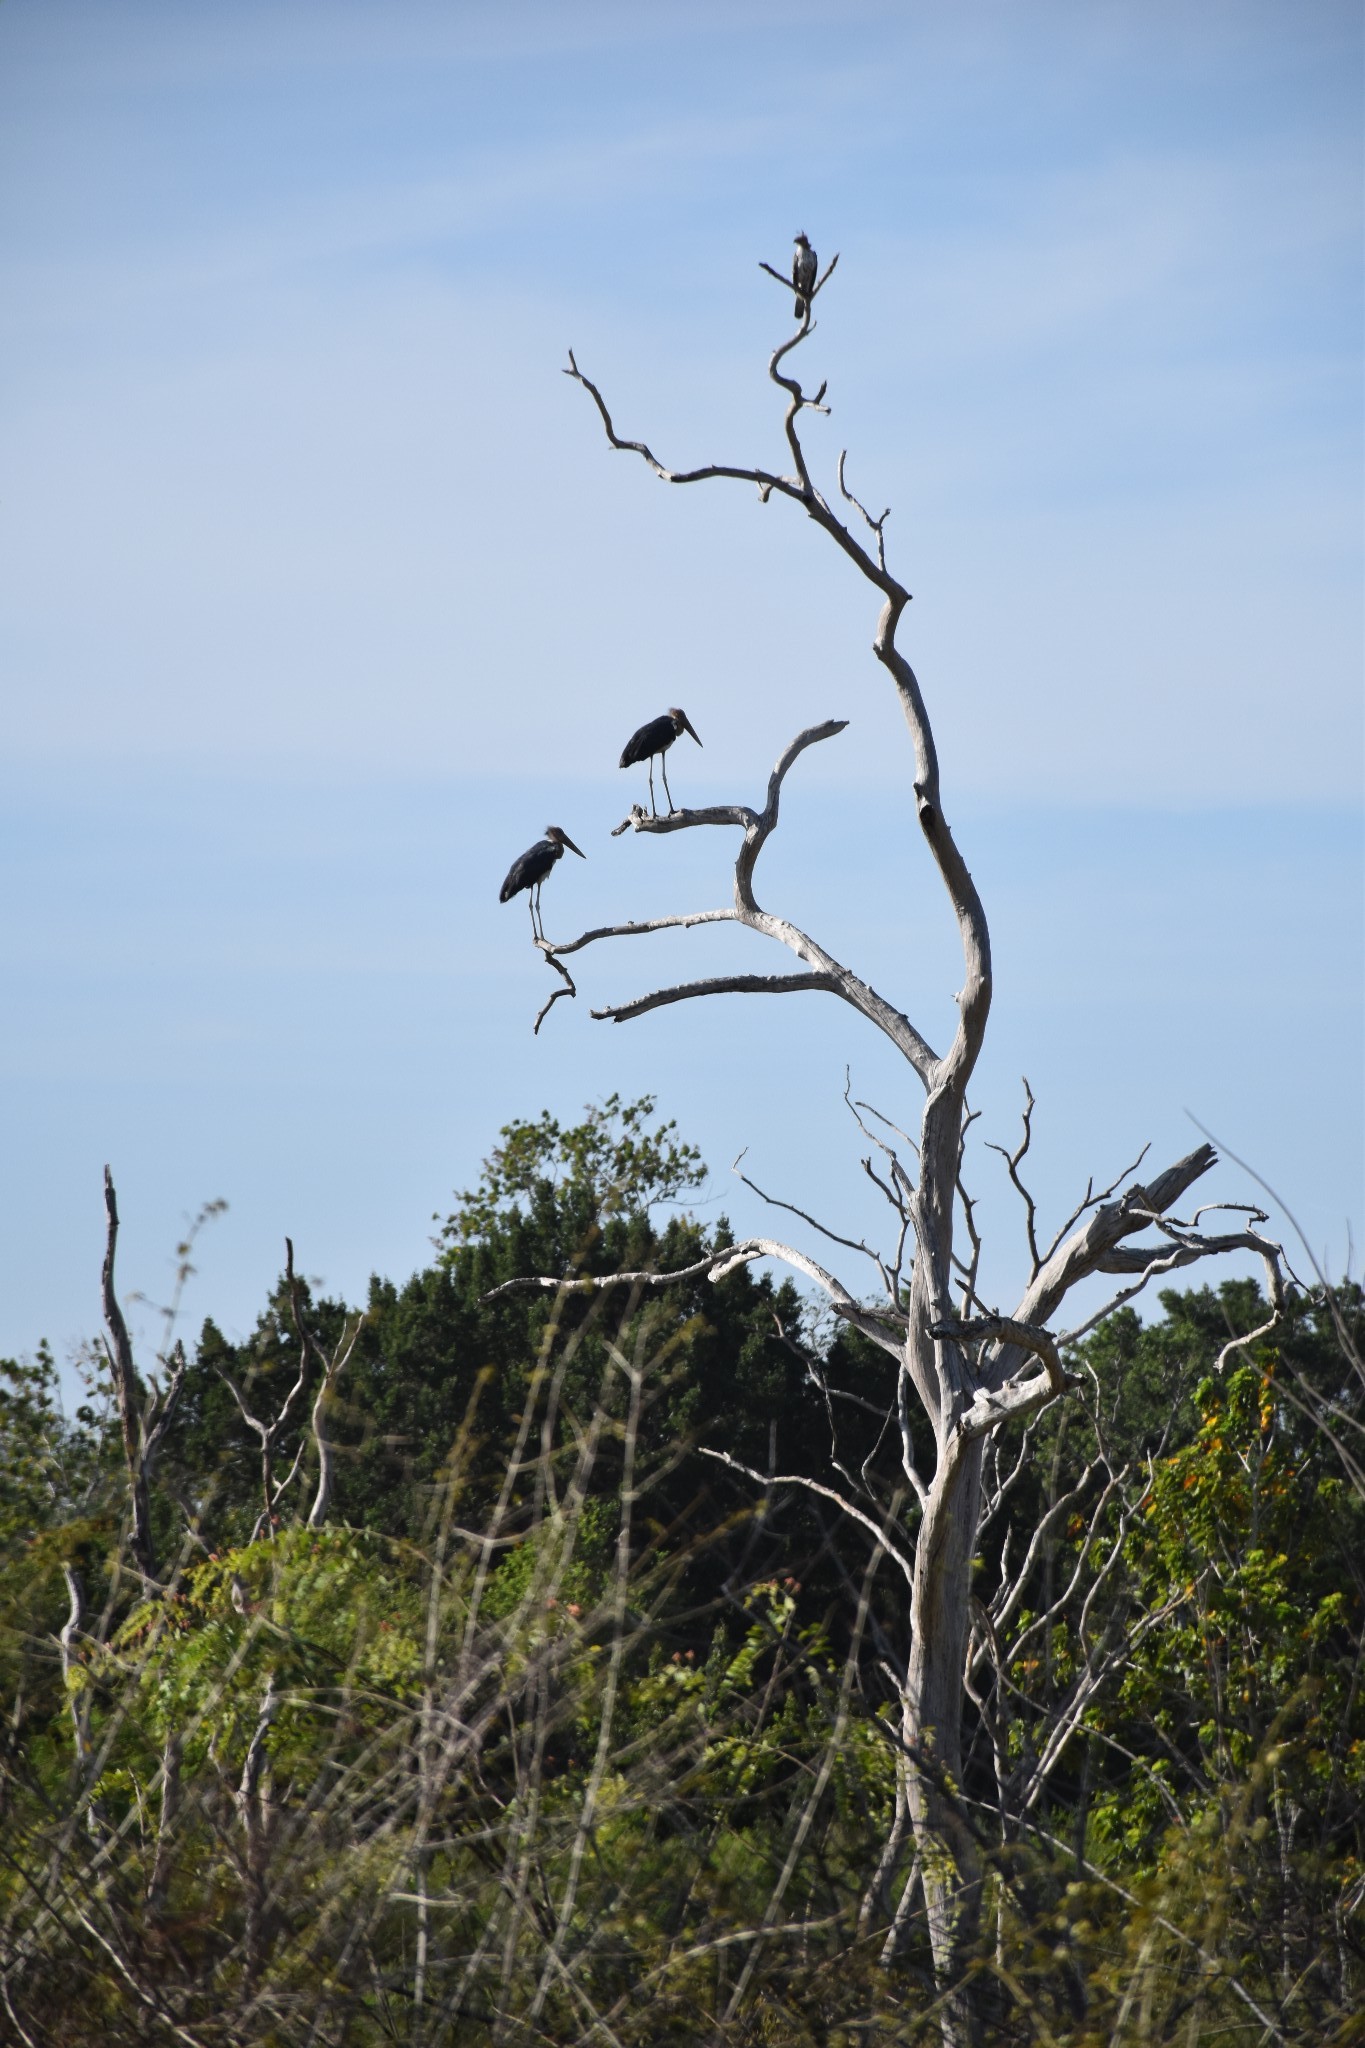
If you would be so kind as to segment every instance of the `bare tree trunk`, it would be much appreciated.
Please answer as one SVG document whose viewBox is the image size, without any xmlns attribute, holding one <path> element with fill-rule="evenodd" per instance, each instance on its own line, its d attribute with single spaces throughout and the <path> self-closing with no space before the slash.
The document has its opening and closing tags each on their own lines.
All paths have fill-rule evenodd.
<svg viewBox="0 0 1365 2048">
<path fill-rule="evenodd" d="M 151 1522 L 148 1478 L 143 1423 L 143 1395 L 134 1364 L 130 1339 L 115 1289 L 115 1263 L 119 1223 L 116 1192 L 109 1167 L 104 1168 L 104 1192 L 107 1228 L 102 1277 L 103 1310 L 108 1338 L 107 1354 L 112 1371 L 128 1477 L 130 1512 L 129 1546 L 137 1569 L 148 1580 L 156 1579 L 156 1562 Z"/>
<path fill-rule="evenodd" d="M 273 1831 L 273 1809 L 270 1768 L 266 1742 L 276 1709 L 273 1673 L 263 1691 L 258 1721 L 246 1754 L 236 1797 L 244 1837 L 245 1943 L 245 1988 L 249 1997 L 254 1991 L 264 1965 L 267 1948 L 269 1871 Z"/>
<path fill-rule="evenodd" d="M 78 1770 L 83 1769 L 87 1754 L 87 1717 L 84 1701 L 72 1683 L 74 1659 L 73 1645 L 82 1623 L 84 1612 L 84 1591 L 80 1575 L 71 1564 L 63 1564 L 62 1570 L 68 1594 L 69 1614 L 59 1634 L 61 1669 L 72 1722 L 75 1758 Z"/>
<path fill-rule="evenodd" d="M 115 1263 L 119 1223 L 116 1192 L 108 1165 L 103 1171 L 106 1218 L 106 1246 L 102 1275 L 103 1310 L 107 1333 L 106 1350 L 117 1400 L 128 1481 L 130 1509 L 129 1545 L 136 1568 L 146 1582 L 156 1583 L 157 1565 L 151 1515 L 150 1480 L 153 1467 L 176 1407 L 187 1366 L 182 1346 L 177 1342 L 167 1356 L 168 1376 L 164 1386 L 144 1390 L 135 1367 L 129 1333 L 118 1302 L 115 1283 Z"/>
<path fill-rule="evenodd" d="M 169 1880 L 173 1833 L 180 1806 L 181 1772 L 181 1742 L 178 1734 L 172 1733 L 164 1740 L 162 1756 L 160 1810 L 153 1864 L 147 1887 L 147 1906 L 149 1917 L 156 1918 L 164 1910 Z"/>
<path fill-rule="evenodd" d="M 909 1796 L 935 1968 L 941 1987 L 956 1984 L 975 1945 L 979 1928 L 982 1874 L 979 1850 L 962 1802 L 961 1722 L 972 1565 L 979 1511 L 982 1446 L 980 1440 L 945 1458 L 930 1490 L 918 1537 L 911 1605 L 911 1647 L 907 1671 L 903 1728 L 909 1760 Z M 955 2018 L 959 2033 L 967 2016 L 964 2003 Z"/>
<path fill-rule="evenodd" d="M 350 1331 L 344 1330 L 329 1358 L 309 1329 L 303 1312 L 300 1284 L 295 1272 L 292 1240 L 286 1239 L 287 1257 L 286 1271 L 293 1319 L 305 1362 L 310 1356 L 317 1361 L 321 1377 L 311 1414 L 312 1435 L 318 1458 L 318 1483 L 306 1525 L 314 1529 L 324 1525 L 330 1508 L 334 1471 L 333 1449 L 324 1427 L 327 1411 L 342 1375 L 352 1356 L 365 1318 L 359 1315 Z M 304 1383 L 301 1371 L 299 1387 Z"/>
<path fill-rule="evenodd" d="M 324 1426 L 331 1388 L 328 1377 L 325 1375 L 313 1405 L 312 1416 L 312 1430 L 318 1458 L 318 1482 L 306 1525 L 310 1528 L 318 1528 L 325 1524 L 330 1508 L 333 1485 L 333 1451 Z"/>
</svg>

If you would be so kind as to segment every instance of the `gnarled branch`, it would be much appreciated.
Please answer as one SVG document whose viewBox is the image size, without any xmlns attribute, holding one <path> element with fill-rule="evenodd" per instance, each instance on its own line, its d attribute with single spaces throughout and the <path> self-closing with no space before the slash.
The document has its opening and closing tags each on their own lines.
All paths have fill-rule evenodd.
<svg viewBox="0 0 1365 2048">
<path fill-rule="evenodd" d="M 1042 1374 L 1025 1380 L 1014 1379 L 980 1388 L 957 1421 L 958 1436 L 965 1445 L 1005 1423 L 1055 1400 L 1080 1381 L 1064 1372 L 1053 1337 L 1043 1328 L 1000 1316 L 988 1316 L 968 1322 L 938 1322 L 928 1332 L 936 1340 L 956 1343 L 1002 1341 L 1015 1351 L 1035 1355 L 1045 1368 Z"/>
</svg>

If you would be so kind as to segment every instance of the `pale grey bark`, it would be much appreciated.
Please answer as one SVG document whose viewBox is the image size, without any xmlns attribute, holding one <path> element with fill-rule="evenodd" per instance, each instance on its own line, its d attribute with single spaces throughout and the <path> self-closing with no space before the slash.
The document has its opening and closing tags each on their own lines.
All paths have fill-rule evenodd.
<svg viewBox="0 0 1365 2048">
<path fill-rule="evenodd" d="M 85 1608 L 84 1588 L 80 1573 L 69 1563 L 63 1563 L 62 1570 L 68 1596 L 69 1609 L 67 1618 L 58 1636 L 61 1672 L 72 1723 L 74 1755 L 78 1772 L 84 1772 L 88 1759 L 89 1696 L 77 1673 L 76 1644 L 81 1632 Z"/>
<path fill-rule="evenodd" d="M 300 1340 L 300 1361 L 298 1375 L 272 1421 L 266 1424 L 249 1409 L 242 1391 L 226 1371 L 218 1367 L 218 1374 L 233 1396 L 244 1424 L 254 1433 L 260 1446 L 262 1495 L 262 1507 L 252 1531 L 251 1541 L 255 1541 L 263 1534 L 272 1536 L 279 1503 L 298 1471 L 302 1456 L 302 1443 L 289 1470 L 282 1479 L 275 1479 L 274 1462 L 276 1444 L 287 1427 L 295 1404 L 306 1388 L 312 1351 L 302 1332 L 302 1320 L 294 1300 L 293 1248 L 287 1238 L 287 1272 Z"/>
<path fill-rule="evenodd" d="M 290 1297 L 291 1312 L 303 1359 L 299 1380 L 286 1402 L 286 1410 L 305 1381 L 308 1360 L 315 1362 L 320 1376 L 311 1414 L 311 1431 L 318 1462 L 318 1482 L 306 1525 L 312 1529 L 324 1525 L 330 1508 L 334 1479 L 334 1452 L 325 1427 L 328 1408 L 334 1400 L 339 1381 L 351 1359 L 365 1320 L 363 1314 L 347 1325 L 330 1355 L 323 1349 L 309 1327 L 303 1311 L 301 1289 L 295 1270 L 292 1240 L 286 1238 L 286 1279 Z M 267 1514 L 271 1505 L 269 1472 L 269 1442 L 263 1437 Z M 276 1498 L 288 1483 L 300 1460 L 296 1457 L 294 1468 L 278 1488 Z"/>
<path fill-rule="evenodd" d="M 244 1839 L 243 1874 L 245 1897 L 245 1983 L 248 1994 L 253 1990 L 265 1960 L 267 1941 L 270 1863 L 276 1822 L 267 1740 L 279 1706 L 273 1673 L 267 1679 L 261 1699 L 257 1723 L 248 1746 L 235 1796 Z"/>
</svg>

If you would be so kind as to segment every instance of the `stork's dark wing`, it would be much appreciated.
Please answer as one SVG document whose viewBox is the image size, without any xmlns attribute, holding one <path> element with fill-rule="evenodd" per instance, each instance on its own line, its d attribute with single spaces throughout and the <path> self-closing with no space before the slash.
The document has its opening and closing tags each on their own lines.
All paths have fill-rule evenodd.
<svg viewBox="0 0 1365 2048">
<path fill-rule="evenodd" d="M 666 751 L 676 737 L 671 717 L 666 713 L 644 724 L 633 734 L 622 753 L 619 765 L 624 768 Z"/>
<path fill-rule="evenodd" d="M 542 839 L 514 861 L 500 890 L 499 901 L 505 903 L 522 890 L 530 888 L 547 874 L 557 858 L 559 850 L 548 840 Z"/>
</svg>

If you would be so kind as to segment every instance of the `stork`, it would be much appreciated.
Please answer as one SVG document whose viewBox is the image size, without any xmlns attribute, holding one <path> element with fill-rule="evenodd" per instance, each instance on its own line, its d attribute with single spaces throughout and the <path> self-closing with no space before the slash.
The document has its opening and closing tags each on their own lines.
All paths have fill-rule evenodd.
<svg viewBox="0 0 1365 2048">
<path fill-rule="evenodd" d="M 527 890 L 534 937 L 544 940 L 543 924 L 539 922 L 540 892 L 543 881 L 561 857 L 566 847 L 582 858 L 587 858 L 562 829 L 552 825 L 545 827 L 545 836 L 514 861 L 501 888 L 499 900 L 504 903 L 523 890 Z"/>
<path fill-rule="evenodd" d="M 685 729 L 699 746 L 703 745 L 685 713 L 680 707 L 674 707 L 645 724 L 632 735 L 622 753 L 619 764 L 622 769 L 642 761 L 648 760 L 651 815 L 657 815 L 653 782 L 653 759 L 659 756 L 670 813 L 675 809 L 667 781 L 665 755 Z"/>
</svg>

